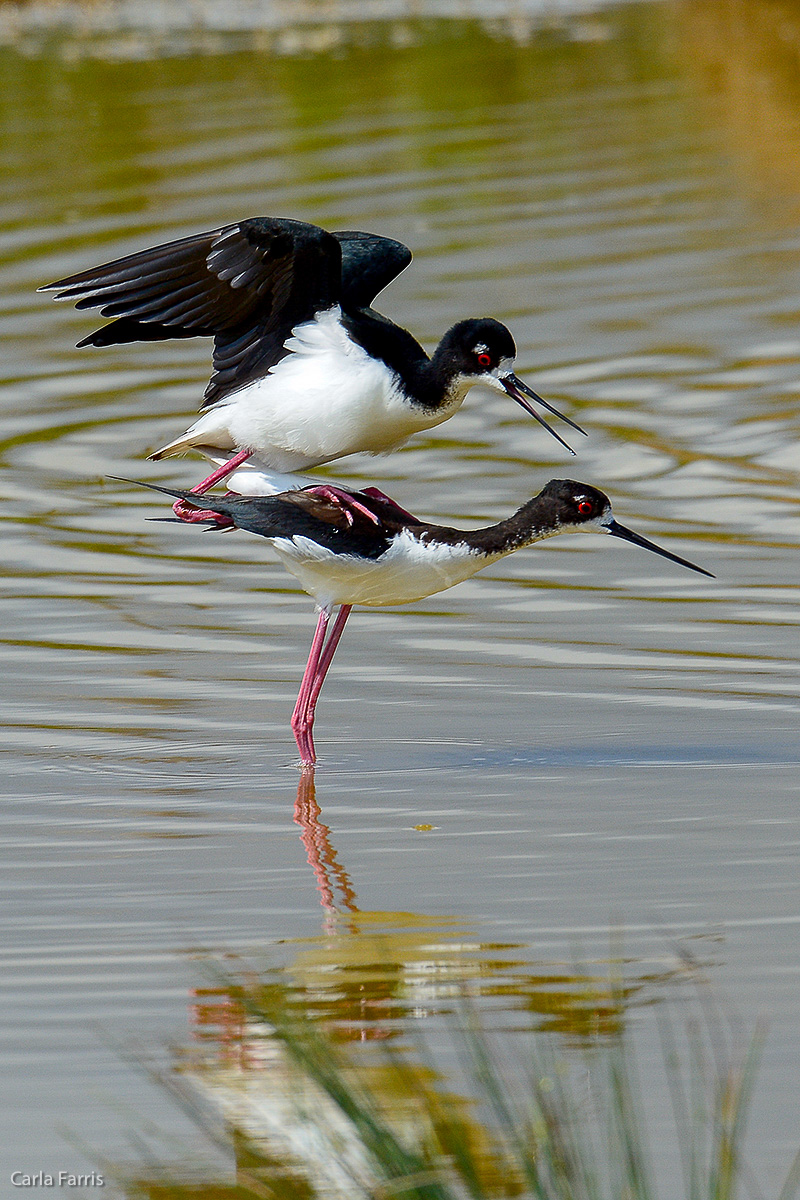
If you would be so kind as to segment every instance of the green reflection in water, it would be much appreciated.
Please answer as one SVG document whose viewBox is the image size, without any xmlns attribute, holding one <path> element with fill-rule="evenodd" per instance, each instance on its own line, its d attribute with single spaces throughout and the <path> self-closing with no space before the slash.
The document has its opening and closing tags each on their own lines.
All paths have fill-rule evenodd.
<svg viewBox="0 0 800 1200">
<path fill-rule="evenodd" d="M 637 83 L 661 77 L 668 61 L 658 15 L 647 5 L 622 10 L 611 19 L 614 36 L 591 46 L 557 37 L 538 39 L 525 46 L 501 37 L 488 38 L 479 24 L 465 22 L 438 32 L 435 23 L 424 26 L 409 46 L 400 49 L 382 38 L 346 50 L 346 63 L 336 56 L 316 55 L 311 70 L 307 58 L 240 52 L 195 59 L 108 62 L 90 59 L 67 63 L 56 52 L 31 58 L 0 48 L 5 96 L 0 133 L 11 154 L 4 158 L 7 186 L 25 188 L 27 206 L 19 221 L 29 226 L 40 205 L 72 222 L 73 230 L 59 230 L 55 239 L 60 245 L 91 246 L 116 235 L 115 217 L 142 211 L 141 225 L 124 221 L 131 238 L 162 221 L 162 200 L 171 192 L 201 201 L 212 189 L 218 208 L 260 185 L 280 188 L 286 200 L 293 187 L 314 183 L 316 192 L 304 196 L 320 220 L 342 208 L 341 183 L 363 173 L 360 188 L 372 197 L 398 186 L 407 188 L 410 205 L 422 212 L 452 214 L 455 187 L 460 207 L 476 205 L 489 216 L 496 201 L 519 203 L 537 191 L 535 180 L 521 192 L 519 174 L 520 131 L 531 123 L 527 106 L 546 100 L 533 119 L 544 138 L 539 153 L 547 160 L 563 155 L 563 120 L 552 107 L 553 93 L 571 102 L 594 87 L 598 74 L 631 79 L 630 42 L 635 46 Z M 587 151 L 610 140 L 610 134 L 586 127 Z M 451 249 L 460 250 L 469 231 L 454 230 Z M 422 186 L 431 173 L 439 180 L 436 189 Z M 565 195 L 575 185 L 573 176 L 563 177 Z M 98 221 L 94 228 L 81 224 L 84 213 Z M 32 248 L 19 245 L 15 252 L 22 257 Z"/>
<path fill-rule="evenodd" d="M 290 943 L 300 950 L 285 969 L 260 970 L 243 963 L 227 962 L 216 986 L 197 989 L 194 1008 L 195 1044 L 178 1055 L 175 1069 L 160 1081 L 235 1161 L 236 1185 L 211 1179 L 186 1185 L 139 1177 L 126 1194 L 176 1200 L 269 1196 L 370 1200 L 397 1195 L 421 1200 L 529 1196 L 550 1200 L 651 1200 L 655 1193 L 625 1013 L 640 993 L 640 981 L 627 987 L 619 960 L 607 971 L 603 987 L 591 973 L 560 974 L 550 1004 L 560 1011 L 568 1037 L 503 1030 L 495 1008 L 483 1005 L 482 981 L 519 964 L 498 957 L 525 947 L 480 943 L 457 921 L 404 914 L 358 913 L 354 892 L 305 796 L 306 828 L 316 820 L 315 843 L 346 893 L 347 910 L 318 940 Z M 762 1038 L 743 1050 L 717 1016 L 682 1040 L 667 1019 L 662 1034 L 688 1195 L 731 1199 L 739 1172 L 740 1142 Z M 598 1020 L 574 1026 L 572 993 L 595 1005 Z M 684 952 L 675 973 L 700 984 L 701 966 Z M 389 1042 L 388 1020 L 402 1015 L 406 1029 L 402 1041 Z M 427 977 L 422 1005 L 408 983 L 424 966 Z M 430 1021 L 445 1012 L 444 1031 Z M 780 1200 L 793 1194 L 791 1176 Z M 526 975 L 514 995 L 525 996 Z M 555 978 L 545 967 L 538 979 Z M 624 974 L 640 968 L 628 962 Z"/>
<path fill-rule="evenodd" d="M 459 1054 L 459 1067 L 449 1067 L 418 1037 L 412 1053 L 375 1052 L 373 1044 L 337 1041 L 313 1004 L 297 1008 L 277 972 L 270 978 L 227 987 L 229 1006 L 212 1050 L 184 1056 L 177 1071 L 161 1080 L 201 1127 L 235 1159 L 236 1184 L 196 1181 L 186 1185 L 139 1177 L 125 1189 L 128 1196 L 207 1200 L 238 1197 L 327 1197 L 333 1200 L 369 1200 L 398 1195 L 420 1200 L 529 1196 L 553 1200 L 654 1200 L 657 1194 L 629 1034 L 585 1044 L 578 1055 L 568 1053 L 554 1038 L 517 1041 L 501 1050 L 490 1025 L 462 1000 L 459 1020 L 448 1031 Z M 759 1032 L 745 1048 L 721 1017 L 706 1013 L 705 1022 L 679 1038 L 670 1022 L 662 1022 L 662 1041 L 687 1197 L 732 1200 L 746 1171 L 742 1157 L 743 1135 L 763 1036 Z M 790 1169 L 778 1200 L 790 1200 L 800 1186 L 800 1153 Z M 211 1111 L 222 1117 L 228 1133 L 220 1137 Z M 668 1195 L 680 1195 L 674 1172 Z M 172 1169 L 176 1181 L 186 1173 Z"/>
<path fill-rule="evenodd" d="M 160 1080 L 208 1132 L 210 1111 L 221 1117 L 228 1134 L 219 1141 L 235 1155 L 237 1183 L 165 1184 L 139 1179 L 131 1194 L 204 1200 L 251 1196 L 360 1198 L 400 1195 L 425 1200 L 533 1195 L 574 1200 L 599 1196 L 596 1180 L 618 1178 L 630 1200 L 650 1196 L 650 1170 L 641 1131 L 636 1086 L 628 1059 L 626 1014 L 635 1006 L 663 997 L 667 984 L 701 978 L 701 965 L 685 951 L 659 972 L 617 955 L 583 969 L 530 961 L 529 946 L 483 941 L 458 918 L 359 910 L 352 880 L 338 859 L 316 800 L 313 771 L 301 775 L 295 813 L 325 915 L 321 936 L 283 942 L 286 966 L 261 968 L 252 961 L 226 959 L 214 985 L 195 989 L 193 1008 L 194 1045 L 178 1053 L 175 1069 Z M 732 1058 L 713 1086 L 726 1091 L 725 1138 L 739 1119 L 754 1062 Z M 598 1134 L 607 1140 L 596 1161 Z"/>
</svg>

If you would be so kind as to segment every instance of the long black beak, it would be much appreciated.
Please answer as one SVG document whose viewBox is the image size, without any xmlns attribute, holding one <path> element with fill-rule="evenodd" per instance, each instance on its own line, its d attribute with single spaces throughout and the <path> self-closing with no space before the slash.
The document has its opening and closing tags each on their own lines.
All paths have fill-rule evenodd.
<svg viewBox="0 0 800 1200">
<path fill-rule="evenodd" d="M 698 566 L 660 547 L 612 519 L 607 523 L 602 523 L 601 528 L 612 535 L 628 541 L 635 545 L 653 552 L 680 565 L 711 578 L 716 578 L 713 574 Z"/>
<path fill-rule="evenodd" d="M 548 423 L 538 414 L 531 404 L 530 400 L 536 401 L 555 416 L 583 435 L 587 436 L 584 430 L 536 393 L 514 374 L 511 373 L 502 377 L 500 381 L 506 392 L 530 414 L 541 425 L 574 456 L 574 451 Z"/>
</svg>

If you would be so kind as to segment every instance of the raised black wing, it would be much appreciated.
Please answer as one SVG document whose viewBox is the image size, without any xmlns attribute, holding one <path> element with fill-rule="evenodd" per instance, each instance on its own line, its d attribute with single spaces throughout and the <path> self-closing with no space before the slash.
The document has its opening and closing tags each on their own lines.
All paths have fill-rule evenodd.
<svg viewBox="0 0 800 1200">
<path fill-rule="evenodd" d="M 341 292 L 341 251 L 338 239 L 314 225 L 283 218 L 253 218 L 142 251 L 49 284 L 39 290 L 57 290 L 59 299 L 73 300 L 77 308 L 99 308 L 102 315 L 116 319 L 78 344 L 100 346 L 129 341 L 202 336 L 214 336 L 213 373 L 205 393 L 204 407 L 216 402 L 229 391 L 261 376 L 285 355 L 284 344 L 293 327 L 339 301 Z"/>
<path fill-rule="evenodd" d="M 333 235 L 340 242 L 342 251 L 342 301 L 346 308 L 368 308 L 380 292 L 408 266 L 412 258 L 411 251 L 403 244 L 396 240 L 369 233 L 354 231 L 337 231 Z"/>
</svg>

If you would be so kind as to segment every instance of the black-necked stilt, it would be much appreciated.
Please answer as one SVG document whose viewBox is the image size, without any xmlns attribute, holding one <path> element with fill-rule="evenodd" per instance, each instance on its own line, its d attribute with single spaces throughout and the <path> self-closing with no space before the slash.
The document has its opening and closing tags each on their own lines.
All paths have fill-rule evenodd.
<svg viewBox="0 0 800 1200">
<path fill-rule="evenodd" d="M 307 483 L 290 475 L 358 451 L 380 453 L 397 447 L 415 433 L 441 423 L 457 411 L 470 388 L 479 383 L 511 396 L 566 446 L 533 407 L 535 401 L 580 431 L 514 375 L 515 344 L 509 330 L 491 318 L 463 320 L 447 332 L 430 360 L 412 335 L 370 308 L 373 299 L 411 260 L 409 249 L 394 240 L 360 232 L 329 233 L 311 224 L 280 218 L 251 218 L 149 249 L 45 285 L 81 308 L 97 308 L 113 321 L 78 344 L 101 346 L 128 341 L 213 336 L 213 369 L 200 417 L 186 432 L 151 455 L 155 460 L 194 448 L 216 463 L 218 468 L 193 490 L 197 495 L 225 477 L 234 491 L 268 493 Z M 178 514 L 189 520 L 191 506 L 179 505 Z"/>
<path fill-rule="evenodd" d="M 291 724 L 304 766 L 317 762 L 312 735 L 316 701 L 353 605 L 384 606 L 411 602 L 447 589 L 516 550 L 560 533 L 591 530 L 619 537 L 710 578 L 711 573 L 658 546 L 616 522 L 607 496 L 596 488 L 570 480 L 552 480 L 511 517 L 487 527 L 466 531 L 419 521 L 398 508 L 391 500 L 364 492 L 339 494 L 334 502 L 315 488 L 262 497 L 236 498 L 198 497 L 189 492 L 148 484 L 144 485 L 216 514 L 227 524 L 267 538 L 285 566 L 319 605 L 319 618 Z M 330 630 L 328 626 L 335 606 L 341 606 Z M 350 511 L 344 509 L 343 497 L 350 497 Z"/>
</svg>

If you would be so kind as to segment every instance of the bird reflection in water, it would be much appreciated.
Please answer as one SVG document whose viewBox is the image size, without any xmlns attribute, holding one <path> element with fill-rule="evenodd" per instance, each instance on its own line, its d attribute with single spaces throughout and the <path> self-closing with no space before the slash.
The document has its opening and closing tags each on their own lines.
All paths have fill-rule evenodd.
<svg viewBox="0 0 800 1200">
<path fill-rule="evenodd" d="M 193 1007 L 194 1048 L 182 1054 L 177 1070 L 161 1078 L 188 1111 L 217 1114 L 230 1134 L 239 1184 L 263 1188 L 292 1180 L 302 1194 L 343 1200 L 376 1195 L 386 1183 L 435 1169 L 436 1177 L 459 1138 L 485 1196 L 523 1193 L 523 1173 L 493 1129 L 480 1119 L 468 1079 L 451 1077 L 452 1065 L 441 1053 L 442 1032 L 464 1043 L 465 1055 L 489 1053 L 489 1036 L 521 1059 L 534 1052 L 545 1082 L 566 1071 L 572 1080 L 601 1054 L 620 1055 L 631 1009 L 651 1005 L 693 977 L 681 952 L 657 964 L 624 956 L 618 947 L 609 958 L 581 965 L 535 959 L 526 943 L 492 941 L 454 916 L 359 909 L 351 877 L 340 862 L 317 799 L 313 769 L 300 775 L 294 814 L 324 915 L 321 934 L 258 950 L 245 961 L 227 958 L 213 985 L 196 990 Z M 566 1096 L 564 1112 L 574 1118 L 584 1100 L 581 1083 L 574 1101 Z M 374 1156 L 378 1144 L 391 1160 L 387 1176 Z M 281 966 L 275 954 L 290 954 Z"/>
<path fill-rule="evenodd" d="M 301 827 L 301 839 L 306 851 L 308 860 L 315 877 L 322 907 L 329 913 L 337 911 L 333 878 L 340 892 L 342 906 L 352 912 L 358 912 L 355 893 L 348 874 L 339 862 L 331 845 L 329 827 L 320 821 L 321 810 L 317 802 L 313 768 L 306 768 L 301 773 L 298 785 L 294 814 L 294 822 Z"/>
</svg>

